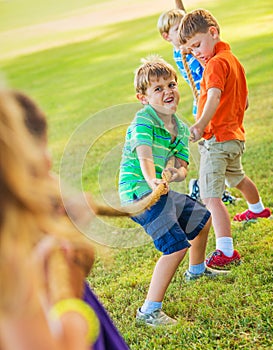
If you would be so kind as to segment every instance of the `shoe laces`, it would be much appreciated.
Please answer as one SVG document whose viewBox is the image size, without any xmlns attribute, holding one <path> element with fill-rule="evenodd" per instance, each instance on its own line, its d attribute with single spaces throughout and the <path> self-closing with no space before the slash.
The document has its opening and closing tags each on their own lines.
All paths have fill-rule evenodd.
<svg viewBox="0 0 273 350">
<path fill-rule="evenodd" d="M 246 211 L 240 214 L 239 215 L 240 219 L 244 220 L 246 221 L 247 221 L 251 220 L 251 216 L 252 212 L 248 209 Z M 244 215 L 245 215 L 245 219 L 244 219 Z M 242 218 L 243 216 L 243 219 Z"/>
<path fill-rule="evenodd" d="M 207 259 L 208 261 L 207 262 L 208 264 L 212 261 L 215 256 L 218 256 L 222 254 L 217 250 L 213 252 L 208 255 Z"/>
</svg>

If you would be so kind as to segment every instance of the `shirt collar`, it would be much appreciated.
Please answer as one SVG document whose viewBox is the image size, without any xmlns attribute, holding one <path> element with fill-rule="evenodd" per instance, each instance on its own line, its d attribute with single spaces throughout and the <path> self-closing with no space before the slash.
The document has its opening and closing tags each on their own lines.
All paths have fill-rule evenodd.
<svg viewBox="0 0 273 350">
<path fill-rule="evenodd" d="M 151 105 L 145 105 L 144 108 L 145 112 L 152 116 L 153 120 L 158 124 L 164 128 L 164 123 L 160 117 L 159 119 L 159 117 L 154 109 Z M 179 127 L 179 120 L 175 113 L 173 116 L 175 120 L 178 127 Z"/>
<path fill-rule="evenodd" d="M 220 51 L 224 51 L 229 50 L 230 52 L 230 46 L 229 44 L 222 41 L 219 41 L 215 46 L 215 54 L 219 53 Z"/>
<path fill-rule="evenodd" d="M 152 117 L 154 122 L 161 127 L 165 129 L 164 124 L 164 123 L 158 116 L 156 112 L 153 107 L 149 105 L 145 105 L 143 109 L 147 113 Z M 183 135 L 185 130 L 185 126 L 183 124 L 177 116 L 176 114 L 173 114 L 173 118 L 175 119 L 177 127 L 177 136 Z"/>
</svg>

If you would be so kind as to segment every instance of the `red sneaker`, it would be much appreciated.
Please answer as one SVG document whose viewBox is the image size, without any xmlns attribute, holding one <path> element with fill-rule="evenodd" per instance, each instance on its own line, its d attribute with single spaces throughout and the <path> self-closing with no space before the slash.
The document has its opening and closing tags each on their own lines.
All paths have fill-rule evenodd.
<svg viewBox="0 0 273 350">
<path fill-rule="evenodd" d="M 253 213 L 252 211 L 248 210 L 244 211 L 243 213 L 239 213 L 234 216 L 233 220 L 236 221 L 248 221 L 252 219 L 264 218 L 268 218 L 271 216 L 271 212 L 269 208 L 265 208 L 262 212 L 258 213 Z"/>
<path fill-rule="evenodd" d="M 227 257 L 222 251 L 217 249 L 216 251 L 215 251 L 206 258 L 206 265 L 211 268 L 218 269 L 228 268 L 231 265 L 239 265 L 241 262 L 240 255 L 237 250 L 234 250 L 233 254 L 231 257 Z"/>
</svg>

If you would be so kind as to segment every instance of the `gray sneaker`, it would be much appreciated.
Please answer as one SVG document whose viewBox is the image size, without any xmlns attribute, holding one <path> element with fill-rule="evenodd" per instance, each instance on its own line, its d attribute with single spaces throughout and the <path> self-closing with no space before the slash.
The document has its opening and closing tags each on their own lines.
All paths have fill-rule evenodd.
<svg viewBox="0 0 273 350">
<path fill-rule="evenodd" d="M 137 311 L 136 318 L 137 323 L 145 324 L 154 327 L 168 325 L 173 325 L 178 324 L 176 320 L 166 315 L 161 309 L 157 309 L 152 312 L 153 313 L 147 314 L 143 313 L 140 307 Z"/>
<path fill-rule="evenodd" d="M 225 270 L 215 270 L 208 267 L 207 266 L 205 270 L 203 273 L 199 274 L 193 274 L 187 270 L 184 274 L 184 278 L 186 282 L 192 281 L 204 276 L 209 278 L 213 278 L 225 275 L 226 275 L 231 271 Z"/>
</svg>

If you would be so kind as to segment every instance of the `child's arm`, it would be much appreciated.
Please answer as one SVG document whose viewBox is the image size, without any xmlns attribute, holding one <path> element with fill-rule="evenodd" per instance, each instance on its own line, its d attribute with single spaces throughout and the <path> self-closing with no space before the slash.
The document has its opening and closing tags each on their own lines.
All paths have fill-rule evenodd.
<svg viewBox="0 0 273 350">
<path fill-rule="evenodd" d="M 204 130 L 213 117 L 218 106 L 220 102 L 221 94 L 221 90 L 217 88 L 209 88 L 207 94 L 207 99 L 201 116 L 195 124 L 190 127 L 191 134 L 190 141 L 195 142 L 201 139 L 202 136 L 204 132 Z"/>
<path fill-rule="evenodd" d="M 181 0 L 175 0 L 176 8 L 177 8 L 186 12 L 185 8 L 183 4 L 183 1 Z"/>
<path fill-rule="evenodd" d="M 152 149 L 150 146 L 142 145 L 135 148 L 139 159 L 142 172 L 145 179 L 148 184 L 151 188 L 153 190 L 161 183 L 165 183 L 165 181 L 160 179 L 156 179 L 156 174 L 155 167 L 152 154 Z M 168 188 L 166 183 L 166 193 Z"/>
<path fill-rule="evenodd" d="M 168 167 L 168 168 L 163 170 L 163 172 L 168 171 L 170 171 L 172 175 L 171 180 L 170 178 L 169 182 L 180 182 L 184 180 L 186 178 L 187 174 L 187 166 L 188 166 L 187 162 L 179 158 L 175 158 L 175 167 Z"/>
<path fill-rule="evenodd" d="M 249 101 L 248 96 L 246 102 L 245 110 L 247 110 L 249 106 Z"/>
</svg>

